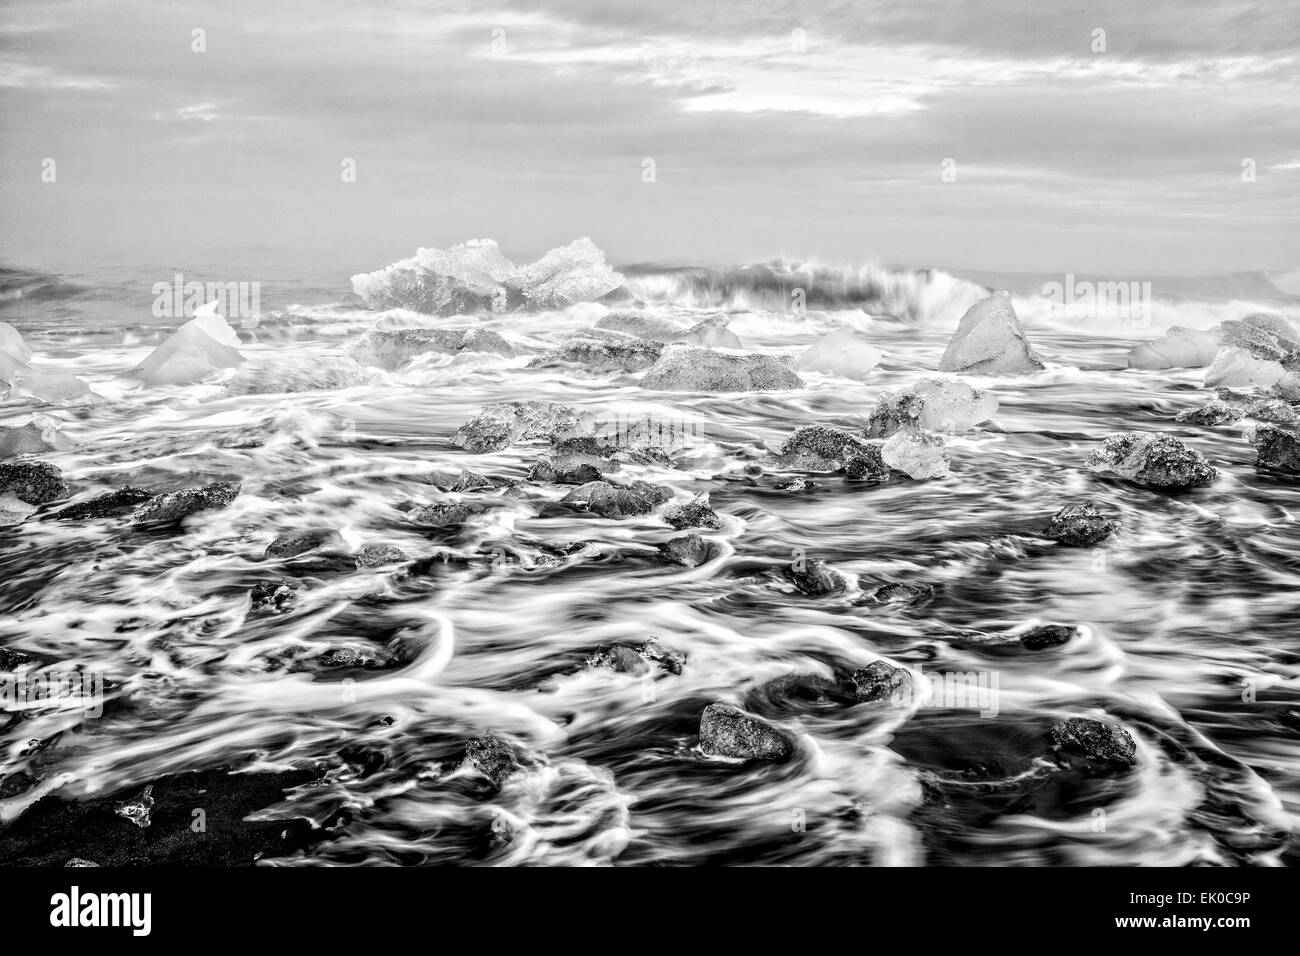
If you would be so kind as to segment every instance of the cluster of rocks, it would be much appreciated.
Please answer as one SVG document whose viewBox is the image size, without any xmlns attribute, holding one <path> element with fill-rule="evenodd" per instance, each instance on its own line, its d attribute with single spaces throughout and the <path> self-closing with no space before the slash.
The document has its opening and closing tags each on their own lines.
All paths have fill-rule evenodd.
<svg viewBox="0 0 1300 956">
<path fill-rule="evenodd" d="M 686 661 L 685 655 L 667 647 L 655 636 L 638 645 L 618 644 L 600 647 L 587 661 L 588 666 L 606 668 L 616 672 L 637 675 L 650 674 L 656 667 L 667 674 L 676 676 L 681 674 Z"/>
</svg>

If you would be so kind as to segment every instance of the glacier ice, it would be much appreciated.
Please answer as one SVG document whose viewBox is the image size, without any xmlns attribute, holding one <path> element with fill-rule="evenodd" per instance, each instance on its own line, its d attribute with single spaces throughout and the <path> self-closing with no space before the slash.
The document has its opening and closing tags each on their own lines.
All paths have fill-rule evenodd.
<svg viewBox="0 0 1300 956">
<path fill-rule="evenodd" d="M 1228 345 L 1220 350 L 1205 375 L 1205 385 L 1210 386 L 1224 386 L 1269 388 L 1282 380 L 1287 371 L 1280 362 L 1267 358 L 1256 357 L 1244 348 Z"/>
<path fill-rule="evenodd" d="M 535 262 L 518 268 L 508 277 L 507 284 L 517 289 L 530 307 L 541 309 L 563 308 L 573 304 L 595 300 L 620 287 L 624 278 L 606 264 L 603 252 L 586 236 L 552 250 Z"/>
<path fill-rule="evenodd" d="M 488 308 L 504 309 L 507 299 L 505 283 L 516 267 L 500 251 L 495 241 L 484 239 L 469 241 L 446 249 L 420 248 L 413 257 L 397 261 L 381 270 L 354 275 L 351 279 L 353 290 L 372 309 L 404 308 L 427 314 L 448 315 Z"/>
<path fill-rule="evenodd" d="M 218 303 L 214 301 L 199 308 L 192 319 L 165 340 L 128 374 L 150 385 L 192 384 L 222 369 L 236 367 L 245 360 L 236 347 L 239 343 L 238 334 L 216 311 Z"/>
<path fill-rule="evenodd" d="M 1188 368 L 1209 366 L 1213 361 L 1221 345 L 1221 336 L 1217 328 L 1209 330 L 1196 330 L 1173 325 L 1165 334 L 1154 340 L 1137 346 L 1127 354 L 1128 367 L 1142 369 Z"/>
<path fill-rule="evenodd" d="M 926 378 L 905 390 L 882 393 L 868 420 L 866 432 L 869 437 L 887 437 L 901 430 L 918 428 L 935 432 L 959 433 L 968 431 L 977 425 L 992 418 L 998 408 L 998 398 L 990 391 L 978 390 L 956 379 Z"/>
<path fill-rule="evenodd" d="M 79 378 L 66 372 L 25 367 L 15 371 L 11 380 L 12 389 L 16 395 L 50 404 L 71 405 L 82 405 L 98 402 L 102 398 Z"/>
<path fill-rule="evenodd" d="M 658 360 L 643 377 L 642 387 L 667 391 L 710 392 L 761 391 L 802 388 L 804 383 L 782 357 L 758 353 L 739 355 L 684 345 L 674 344 L 665 347 Z"/>
<path fill-rule="evenodd" d="M 853 331 L 845 329 L 827 333 L 816 340 L 799 358 L 799 370 L 827 373 L 853 379 L 861 379 L 880 363 L 883 353 Z"/>
<path fill-rule="evenodd" d="M 881 458 L 891 468 L 902 472 L 914 479 L 941 478 L 949 475 L 949 462 L 942 437 L 910 429 L 897 432 L 881 446 Z"/>
<path fill-rule="evenodd" d="M 1042 370 L 1045 366 L 1029 344 L 1014 312 L 1009 293 L 998 292 L 975 303 L 964 314 L 941 359 L 939 370 L 983 374 L 1023 374 Z"/>
</svg>

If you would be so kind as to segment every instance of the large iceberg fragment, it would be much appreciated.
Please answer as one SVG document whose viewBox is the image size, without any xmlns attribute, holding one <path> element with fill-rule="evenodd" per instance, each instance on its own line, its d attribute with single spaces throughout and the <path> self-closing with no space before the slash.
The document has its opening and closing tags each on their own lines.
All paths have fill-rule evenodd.
<svg viewBox="0 0 1300 956">
<path fill-rule="evenodd" d="M 949 475 L 949 460 L 941 437 L 914 430 L 898 431 L 881 446 L 881 457 L 886 465 L 915 479 L 940 478 Z"/>
<path fill-rule="evenodd" d="M 516 267 L 502 254 L 494 240 L 469 240 L 445 250 L 421 247 L 413 257 L 395 262 L 381 270 L 354 275 L 351 279 L 353 290 L 372 309 L 405 308 L 428 314 L 449 315 L 489 308 L 502 311 L 507 307 L 509 296 L 504 284 Z"/>
<path fill-rule="evenodd" d="M 852 330 L 838 330 L 826 334 L 817 339 L 799 358 L 800 371 L 814 371 L 854 379 L 861 379 L 880 364 L 884 354 Z"/>
<path fill-rule="evenodd" d="M 1024 374 L 1042 370 L 1045 366 L 1029 344 L 1014 312 L 1009 293 L 999 292 L 977 302 L 964 314 L 941 359 L 939 370 L 983 374 Z"/>
<path fill-rule="evenodd" d="M 508 284 L 518 289 L 529 307 L 541 309 L 563 308 L 577 303 L 593 301 L 620 287 L 624 278 L 606 264 L 603 252 L 586 236 L 552 250 L 535 262 L 518 268 L 509 277 Z"/>
<path fill-rule="evenodd" d="M 239 366 L 244 359 L 237 349 L 239 342 L 237 333 L 216 311 L 218 303 L 214 301 L 199 308 L 192 319 L 165 340 L 128 374 L 150 385 L 189 384 L 200 381 L 219 370 Z"/>
<path fill-rule="evenodd" d="M 959 433 L 968 431 L 978 424 L 991 419 L 998 409 L 998 400 L 991 391 L 980 391 L 956 379 L 922 379 L 907 390 L 882 393 L 868 420 L 866 432 L 869 437 L 887 437 L 905 429 L 922 429 L 937 432 Z"/>
<path fill-rule="evenodd" d="M 1218 330 L 1196 330 L 1173 326 L 1161 337 L 1136 347 L 1127 354 L 1128 367 L 1142 369 L 1190 368 L 1208 366 L 1213 362 L 1221 344 L 1221 336 Z"/>
</svg>

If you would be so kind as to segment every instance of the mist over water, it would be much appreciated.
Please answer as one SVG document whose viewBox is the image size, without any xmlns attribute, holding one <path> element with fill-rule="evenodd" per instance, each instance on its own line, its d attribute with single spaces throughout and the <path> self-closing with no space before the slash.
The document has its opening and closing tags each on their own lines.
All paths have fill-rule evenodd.
<svg viewBox="0 0 1300 956">
<path fill-rule="evenodd" d="M 152 317 L 144 291 L 173 270 L 69 278 L 5 271 L 0 318 L 21 330 L 43 367 L 81 376 L 103 400 L 73 407 L 0 404 L 0 425 L 17 426 L 42 413 L 59 421 L 60 449 L 43 454 L 86 496 L 129 484 L 162 493 L 216 480 L 243 481 L 236 502 L 167 534 L 131 530 L 125 520 L 25 522 L 0 535 L 0 644 L 105 675 L 102 717 L 36 710 L 0 720 L 0 777 L 0 817 L 13 814 L 58 783 L 65 794 L 105 793 L 199 766 L 329 767 L 322 782 L 293 793 L 290 812 L 320 822 L 343 808 L 352 821 L 337 837 L 282 863 L 1253 864 L 1295 862 L 1290 843 L 1300 815 L 1300 528 L 1300 487 L 1255 469 L 1255 451 L 1237 427 L 1204 428 L 1173 419 L 1210 396 L 1200 369 L 1128 370 L 1124 353 L 1173 324 L 1200 328 L 1262 308 L 1300 320 L 1296 297 L 1266 283 L 1157 299 L 1149 326 L 1063 321 L 1025 284 L 1014 304 L 1048 369 L 1029 376 L 967 379 L 1000 399 L 994 421 L 947 440 L 952 475 L 941 480 L 870 483 L 817 474 L 803 491 L 747 482 L 743 468 L 807 423 L 860 430 L 880 393 L 931 375 L 960 316 L 987 288 L 941 271 L 772 264 L 729 270 L 631 268 L 619 294 L 562 311 L 445 318 L 365 311 L 340 283 L 308 274 L 265 283 L 256 327 L 238 329 L 246 364 L 200 385 L 141 388 L 120 378 L 183 320 Z M 554 507 L 571 486 L 526 483 L 514 491 L 445 492 L 462 470 L 524 481 L 545 441 L 474 455 L 450 443 L 457 429 L 485 405 L 527 399 L 574 405 L 606 427 L 640 417 L 681 426 L 690 439 L 668 466 L 624 464 L 615 477 L 669 485 L 679 503 L 707 490 L 724 527 L 705 533 L 712 559 L 692 570 L 663 563 L 655 546 L 678 534 L 657 514 L 613 520 Z M 802 372 L 807 388 L 766 393 L 686 394 L 643 390 L 639 374 L 526 367 L 531 356 L 631 304 L 690 322 L 723 312 L 748 351 L 797 354 L 828 330 L 855 329 L 886 355 L 865 381 Z M 1179 495 L 1096 479 L 1081 464 L 1109 433 L 1168 430 L 1222 471 L 1214 486 Z M 980 674 L 997 680 L 996 715 L 975 706 L 837 704 L 811 681 L 883 658 L 921 674 Z M 496 330 L 526 355 L 424 355 L 394 371 L 356 363 L 346 350 L 378 322 Z M 1035 744 L 1051 722 L 1072 715 L 1120 722 L 1138 741 L 1136 766 L 1111 775 L 1063 774 Z M 704 756 L 696 746 L 702 709 L 727 700 L 785 727 L 797 744 L 789 761 L 741 763 Z M 314 527 L 336 528 L 349 549 L 388 543 L 421 560 L 419 570 L 296 565 L 263 556 L 277 534 Z M 525 740 L 540 762 L 485 798 L 456 766 L 467 740 L 491 729 Z M 1121 520 L 1120 532 L 1097 548 L 1065 548 L 1037 535 L 1060 506 L 1085 498 Z M 681 673 L 626 674 L 587 664 L 599 647 L 651 638 L 685 657 Z M 796 552 L 825 561 L 852 583 L 844 594 L 808 597 L 781 575 Z M 462 499 L 489 505 L 461 530 L 432 532 L 410 522 L 405 505 Z M 1070 643 L 1036 652 L 997 638 L 1041 622 L 1079 627 Z M 277 615 L 251 612 L 249 589 L 286 578 L 297 582 L 297 602 Z M 382 750 L 385 765 L 367 774 L 337 758 L 348 744 Z M 873 602 L 874 589 L 893 583 L 921 586 L 916 601 Z M 326 656 L 347 649 L 359 664 L 329 667 Z M 806 291 L 804 311 L 787 309 L 792 288 Z"/>
</svg>

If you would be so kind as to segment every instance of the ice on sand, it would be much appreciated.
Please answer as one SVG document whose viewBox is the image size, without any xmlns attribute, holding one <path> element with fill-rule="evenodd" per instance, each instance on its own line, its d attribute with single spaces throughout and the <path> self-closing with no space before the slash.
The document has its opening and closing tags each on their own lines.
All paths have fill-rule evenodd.
<svg viewBox="0 0 1300 956">
<path fill-rule="evenodd" d="M 943 355 L 939 365 L 940 371 L 965 372 L 979 374 L 1024 374 L 1042 370 L 1045 366 L 1029 344 L 1014 312 L 1009 293 L 999 292 L 973 304 L 963 316 Z"/>
<path fill-rule="evenodd" d="M 1150 342 L 1138 346 L 1127 354 L 1128 367 L 1142 369 L 1190 368 L 1209 366 L 1213 361 L 1221 346 L 1221 337 L 1218 330 L 1197 330 L 1173 326 L 1162 336 Z"/>
<path fill-rule="evenodd" d="M 245 361 L 237 349 L 239 342 L 237 333 L 216 311 L 218 303 L 214 301 L 199 308 L 194 317 L 164 341 L 128 374 L 150 385 L 188 384 L 197 382 L 222 369 L 236 367 Z"/>
<path fill-rule="evenodd" d="M 799 370 L 826 373 L 853 379 L 861 379 L 879 365 L 883 356 L 881 352 L 853 331 L 845 329 L 831 332 L 818 338 L 799 358 Z"/>
<path fill-rule="evenodd" d="M 881 458 L 891 468 L 902 472 L 914 479 L 941 478 L 949 475 L 949 462 L 942 437 L 913 430 L 904 430 L 897 433 L 887 440 L 881 448 Z"/>
</svg>

